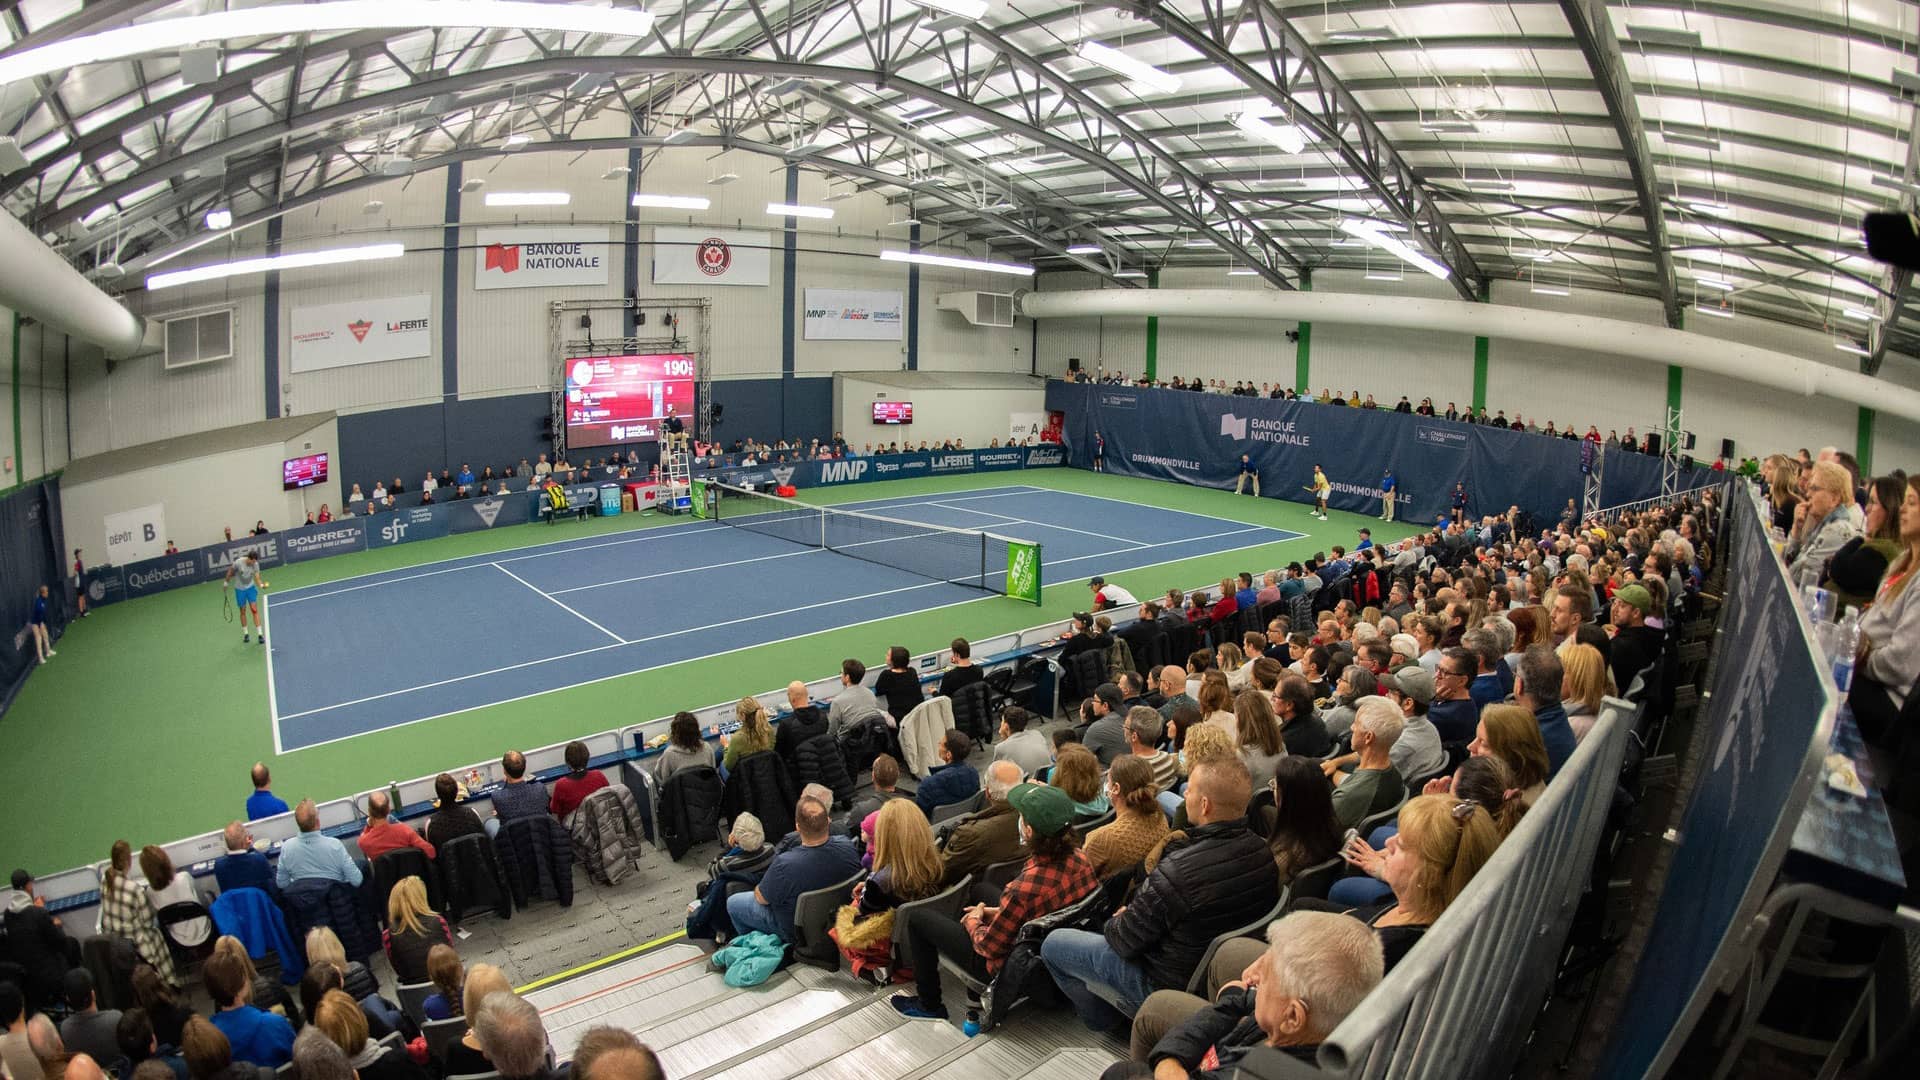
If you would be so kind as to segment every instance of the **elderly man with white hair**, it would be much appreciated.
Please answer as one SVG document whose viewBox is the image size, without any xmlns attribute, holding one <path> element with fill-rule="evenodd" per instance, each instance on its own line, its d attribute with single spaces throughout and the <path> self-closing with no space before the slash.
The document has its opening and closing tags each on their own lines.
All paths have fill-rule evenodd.
<svg viewBox="0 0 1920 1080">
<path fill-rule="evenodd" d="M 548 1043 L 547 1034 L 537 1009 L 518 995 L 507 991 L 497 991 L 485 997 L 472 1020 L 475 1038 L 503 1080 L 543 1080 L 551 1074 L 547 1064 Z"/>
<path fill-rule="evenodd" d="M 1384 696 L 1370 695 L 1356 701 L 1351 740 L 1358 758 L 1354 771 L 1338 781 L 1332 796 L 1334 813 L 1342 828 L 1357 827 L 1365 818 L 1391 809 L 1400 804 L 1405 794 L 1403 778 L 1392 759 L 1391 751 L 1405 729 L 1402 710 Z M 1330 781 L 1338 778 L 1336 767 L 1327 767 Z"/>
<path fill-rule="evenodd" d="M 1019 764 L 1010 759 L 991 763 L 983 776 L 987 804 L 982 810 L 960 819 L 947 836 L 944 848 L 944 884 L 951 885 L 969 874 L 977 876 L 988 866 L 1025 857 L 1019 834 L 1017 814 L 1008 801 L 1008 793 L 1025 779 Z"/>
<path fill-rule="evenodd" d="M 1132 1060 L 1109 1067 L 1102 1080 L 1224 1080 L 1237 1074 L 1240 1061 L 1253 1048 L 1265 1045 L 1304 1062 L 1313 1064 L 1319 1045 L 1384 978 L 1384 955 L 1379 939 L 1364 923 L 1345 914 L 1301 911 L 1269 924 L 1266 947 L 1238 980 L 1226 983 L 1212 1005 L 1178 990 L 1156 991 L 1134 1019 Z"/>
</svg>

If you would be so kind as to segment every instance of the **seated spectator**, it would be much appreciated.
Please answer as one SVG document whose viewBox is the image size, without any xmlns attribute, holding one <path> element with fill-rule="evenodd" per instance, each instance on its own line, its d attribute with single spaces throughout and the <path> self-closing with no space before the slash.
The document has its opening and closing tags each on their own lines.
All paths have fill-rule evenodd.
<svg viewBox="0 0 1920 1080">
<path fill-rule="evenodd" d="M 1448 755 L 1437 730 L 1425 715 L 1433 688 L 1431 677 L 1415 665 L 1398 673 L 1390 673 L 1379 678 L 1380 688 L 1402 713 L 1403 725 L 1401 736 L 1394 744 L 1391 756 L 1404 781 L 1410 785 L 1430 778 L 1447 767 Z"/>
<path fill-rule="evenodd" d="M 1234 700 L 1236 743 L 1241 759 L 1247 766 L 1256 789 L 1267 785 L 1272 778 L 1277 764 L 1288 753 L 1269 697 L 1259 690 L 1247 689 L 1238 693 Z"/>
<path fill-rule="evenodd" d="M 1249 1050 L 1265 1045 L 1309 1066 L 1316 1066 L 1318 1046 L 1368 995 L 1383 977 L 1385 966 L 1381 940 L 1352 918 L 1325 912 L 1294 912 L 1268 925 L 1267 947 L 1242 980 L 1227 984 L 1213 1005 L 1175 990 L 1157 991 L 1144 1005 L 1134 1024 L 1134 1046 L 1147 1046 L 1144 1057 L 1115 1064 L 1104 1073 L 1101 1080 L 1143 1080 L 1176 1076 L 1198 1080 L 1226 1080 L 1240 1074 L 1239 1064 Z"/>
<path fill-rule="evenodd" d="M 357 1080 L 355 1072 L 344 1053 L 323 1033 L 316 1027 L 310 1025 L 295 1038 L 291 1067 L 298 1080 Z"/>
<path fill-rule="evenodd" d="M 950 665 L 939 683 L 937 692 L 939 696 L 951 697 L 963 687 L 984 681 L 984 671 L 972 661 L 970 644 L 965 638 L 954 638 L 949 647 Z"/>
<path fill-rule="evenodd" d="M 1176 710 L 1183 706 L 1198 708 L 1198 703 L 1187 691 L 1187 670 L 1179 664 L 1170 664 L 1160 668 L 1158 686 L 1164 700 L 1158 707 L 1163 720 L 1171 721 Z"/>
<path fill-rule="evenodd" d="M 1234 617 L 1238 609 L 1234 580 L 1224 577 L 1219 584 L 1218 599 L 1213 602 L 1208 613 L 1211 620 L 1216 623 L 1222 623 Z"/>
<path fill-rule="evenodd" d="M 1331 797 L 1336 817 L 1343 829 L 1355 827 L 1367 817 L 1390 809 L 1401 802 L 1405 792 L 1402 778 L 1391 757 L 1391 751 L 1404 726 L 1401 711 L 1385 698 L 1376 695 L 1363 698 L 1358 705 L 1352 733 L 1356 768 L 1339 781 Z M 1340 769 L 1333 761 L 1322 762 L 1322 771 L 1331 781 Z"/>
<path fill-rule="evenodd" d="M 236 1052 L 227 1035 L 213 1023 L 195 1015 L 188 1020 L 183 1030 L 182 1052 L 192 1080 L 258 1080 L 261 1063 L 235 1058 Z M 290 1059 L 292 1034 L 290 1026 L 287 1033 L 288 1053 L 282 1056 L 282 1063 Z M 277 1066 L 265 1065 L 269 1069 Z"/>
<path fill-rule="evenodd" d="M 430 949 L 427 956 L 428 981 L 433 984 L 434 990 L 422 1002 L 422 1013 L 430 1021 L 445 1020 L 459 1014 L 462 1006 L 461 991 L 465 974 L 463 966 L 456 950 L 450 944 L 438 943 Z"/>
<path fill-rule="evenodd" d="M 346 1055 L 359 1080 L 426 1080 L 426 1071 L 413 1062 L 404 1049 L 384 1045 L 369 1039 L 368 1017 L 348 994 L 340 990 L 331 990 L 325 994 L 311 1017 L 311 1023 Z"/>
<path fill-rule="evenodd" d="M 805 684 L 795 679 L 787 685 L 787 697 L 790 713 L 775 725 L 774 751 L 792 770 L 796 767 L 796 752 L 800 745 L 817 736 L 829 732 L 827 718 L 818 707 L 812 704 Z"/>
<path fill-rule="evenodd" d="M 1659 615 L 1653 596 L 1645 585 L 1635 582 L 1615 590 L 1610 607 L 1611 624 L 1614 628 L 1608 659 L 1614 684 L 1623 695 L 1631 691 L 1636 679 L 1651 668 L 1661 657 L 1665 642 L 1664 631 L 1648 625 L 1649 617 Z"/>
<path fill-rule="evenodd" d="M 724 750 L 721 771 L 725 773 L 731 770 L 739 758 L 773 749 L 775 744 L 775 734 L 767 716 L 766 708 L 754 697 L 744 697 L 735 705 L 735 714 L 738 730 L 730 735 L 722 733 L 721 742 Z"/>
<path fill-rule="evenodd" d="M 192 875 L 185 870 L 176 871 L 166 851 L 157 845 L 146 845 L 140 853 L 141 868 L 149 886 L 147 898 L 155 913 L 171 904 L 184 902 L 201 903 L 201 899 L 194 888 Z M 214 935 L 211 919 L 200 917 L 176 923 L 170 928 L 173 939 L 184 947 L 197 947 L 206 943 Z"/>
<path fill-rule="evenodd" d="M 910 653 L 902 646 L 893 646 L 889 649 L 887 667 L 877 677 L 872 691 L 880 701 L 884 701 L 887 711 L 894 721 L 894 727 L 925 699 L 918 675 L 910 666 Z"/>
<path fill-rule="evenodd" d="M 1523 657 L 1516 683 L 1516 703 L 1532 713 L 1548 757 L 1548 780 L 1557 773 L 1571 755 L 1576 745 L 1576 739 L 1560 698 L 1564 675 L 1559 655 L 1547 646 L 1535 646 Z"/>
<path fill-rule="evenodd" d="M 1236 755 L 1204 760 L 1193 769 L 1186 800 L 1190 829 L 1169 838 L 1156 864 L 1125 906 L 1108 921 L 1102 934 L 1064 928 L 1048 935 L 1042 945 L 1041 958 L 1086 1025 L 1096 1031 L 1114 1031 L 1130 1020 L 1150 993 L 1161 988 L 1184 988 L 1213 938 L 1270 910 L 1280 897 L 1279 878 L 1267 844 L 1247 826 L 1246 810 L 1252 794 L 1247 769 Z M 1096 985 L 1112 997 L 1094 992 Z"/>
<path fill-rule="evenodd" d="M 36 893 L 32 875 L 24 869 L 15 869 L 11 879 L 12 888 L 0 898 L 0 958 L 18 965 L 25 977 L 22 987 L 32 1005 L 49 1005 L 66 994 L 62 976 L 81 961 L 80 943 L 65 932 L 59 919 L 46 911 L 44 899 Z"/>
<path fill-rule="evenodd" d="M 1443 651 L 1433 671 L 1434 690 L 1427 714 L 1445 744 L 1453 744 L 1470 738 L 1482 707 L 1472 698 L 1468 688 L 1475 676 L 1477 658 L 1467 649 L 1455 648 Z"/>
<path fill-rule="evenodd" d="M 1584 738 L 1596 720 L 1603 697 L 1610 692 L 1610 679 L 1605 660 L 1597 649 L 1583 644 L 1577 644 L 1561 651 L 1559 655 L 1563 671 L 1562 702 L 1566 709 L 1568 722 L 1575 736 L 1576 744 Z"/>
<path fill-rule="evenodd" d="M 468 969 L 462 993 L 462 1013 L 471 1023 L 477 1016 L 485 999 L 495 994 L 512 994 L 511 987 L 501 969 L 491 964 L 479 963 Z M 443 1064 L 445 1073 L 448 1077 L 494 1072 L 496 1068 L 483 1047 L 475 1030 L 470 1027 L 463 1037 L 448 1046 Z"/>
<path fill-rule="evenodd" d="M 1066 792 L 1073 799 L 1076 825 L 1104 816 L 1111 808 L 1102 785 L 1102 766 L 1092 752 L 1084 746 L 1068 746 L 1058 755 L 1055 766 L 1049 774 L 1048 783 Z"/>
<path fill-rule="evenodd" d="M 871 770 L 872 790 L 856 797 L 851 804 L 850 819 L 855 828 L 869 815 L 878 811 L 891 801 L 911 798 L 907 794 L 896 790 L 900 769 L 897 760 L 888 754 L 880 754 L 874 760 Z"/>
<path fill-rule="evenodd" d="M 1123 694 L 1117 684 L 1101 683 L 1081 704 L 1082 725 L 1079 729 L 1081 743 L 1096 755 L 1102 767 L 1109 765 L 1114 758 L 1125 752 L 1126 744 L 1122 711 Z"/>
<path fill-rule="evenodd" d="M 979 772 L 967 761 L 972 749 L 971 739 L 956 728 L 950 728 L 945 733 L 937 751 L 942 764 L 932 769 L 927 777 L 920 782 L 914 800 L 930 821 L 938 807 L 965 800 L 979 791 L 981 786 Z"/>
<path fill-rule="evenodd" d="M 585 742 L 575 740 L 568 743 L 564 750 L 564 758 L 569 770 L 568 775 L 556 780 L 552 786 L 548 811 L 564 823 L 568 821 L 576 808 L 592 793 L 608 786 L 609 781 L 603 772 L 589 767 L 591 756 Z"/>
<path fill-rule="evenodd" d="M 410 826 L 392 820 L 390 800 L 388 792 L 375 790 L 367 796 L 367 820 L 357 840 L 358 846 L 369 862 L 388 852 L 410 848 L 419 850 L 430 860 L 436 856 L 436 849 Z"/>
<path fill-rule="evenodd" d="M 1127 710 L 1124 728 L 1126 734 L 1128 755 L 1139 759 L 1149 767 L 1156 794 L 1173 790 L 1179 782 L 1180 774 L 1179 763 L 1176 755 L 1158 749 L 1165 735 L 1165 723 L 1156 709 L 1145 705 L 1136 705 Z"/>
<path fill-rule="evenodd" d="M 988 866 L 1022 857 L 1016 811 L 1007 800 L 1008 793 L 1025 778 L 1018 765 L 1010 761 L 997 761 L 988 766 L 985 782 L 986 806 L 981 810 L 960 819 L 945 840 L 943 885 L 952 885 L 969 874 L 977 874 Z"/>
<path fill-rule="evenodd" d="M 1344 830 L 1334 814 L 1330 789 L 1315 763 L 1303 758 L 1289 756 L 1281 760 L 1268 786 L 1274 798 L 1271 827 L 1268 831 L 1268 844 L 1283 884 L 1288 882 L 1301 871 L 1325 862 L 1337 855 Z M 1263 823 L 1255 821 L 1252 826 L 1259 828 Z"/>
<path fill-rule="evenodd" d="M 316 880 L 338 881 L 356 889 L 362 882 L 362 873 L 341 841 L 320 832 L 319 816 L 312 801 L 308 799 L 300 802 L 295 811 L 295 820 L 300 832 L 282 844 L 276 868 L 275 882 L 283 892 L 297 881 Z"/>
<path fill-rule="evenodd" d="M 452 775 L 444 772 L 435 777 L 435 810 L 425 824 L 424 833 L 428 842 L 442 847 L 460 836 L 485 833 L 484 826 L 476 811 L 460 802 L 459 785 Z"/>
<path fill-rule="evenodd" d="M 195 1014 L 194 1010 L 156 968 L 149 964 L 143 963 L 136 966 L 131 981 L 136 1005 L 146 1013 L 154 1029 L 155 1035 L 162 1046 L 181 1047 L 184 1027 L 187 1020 Z"/>
<path fill-rule="evenodd" d="M 827 719 L 829 731 L 837 738 L 851 725 L 855 725 L 875 714 L 885 714 L 874 692 L 865 686 L 866 666 L 857 659 L 849 658 L 842 661 L 841 676 L 841 689 L 830 699 Z"/>
<path fill-rule="evenodd" d="M 262 763 L 257 763 L 252 767 L 251 776 L 254 791 L 247 799 L 246 806 L 247 820 L 251 821 L 289 812 L 287 804 L 275 796 L 270 789 L 271 778 L 269 768 Z"/>
<path fill-rule="evenodd" d="M 670 724 L 669 740 L 653 763 L 653 777 L 662 788 L 671 777 L 682 770 L 698 768 L 712 768 L 715 764 L 714 754 L 704 741 L 697 720 L 691 712 L 682 711 L 675 714 Z"/>
<path fill-rule="evenodd" d="M 735 893 L 727 899 L 726 909 L 733 926 L 741 933 L 755 931 L 771 934 L 789 943 L 795 939 L 793 917 L 799 894 L 827 887 L 848 878 L 861 869 L 860 856 L 849 840 L 833 836 L 827 806 L 810 799 L 802 799 L 796 814 L 796 827 L 800 837 L 800 846 L 776 856 L 758 886 L 750 892 Z"/>
<path fill-rule="evenodd" d="M 1505 700 L 1508 688 L 1497 670 L 1503 656 L 1496 636 L 1490 631 L 1477 627 L 1466 631 L 1462 635 L 1462 648 L 1473 655 L 1475 673 L 1467 685 L 1468 693 L 1475 706 L 1479 708 Z"/>
<path fill-rule="evenodd" d="M 1019 766 L 1024 774 L 1030 775 L 1046 768 L 1052 761 L 1051 749 L 1048 739 L 1035 727 L 1030 726 L 1033 719 L 1032 714 L 1018 706 L 1008 706 L 1001 712 L 1000 742 L 995 746 L 994 760 L 1010 760 Z"/>
<path fill-rule="evenodd" d="M 41 1080 L 42 1072 L 29 1041 L 27 1029 L 27 1004 L 20 987 L 9 981 L 0 981 L 0 1054 L 0 1062 L 14 1080 Z"/>
<path fill-rule="evenodd" d="M 1030 855 L 1022 871 L 1003 889 L 997 907 L 978 903 L 967 908 L 959 921 L 938 910 L 918 909 L 909 914 L 904 934 L 908 953 L 915 958 L 916 993 L 893 995 L 889 1004 L 908 1019 L 947 1019 L 942 997 L 942 976 L 937 957 L 948 957 L 960 963 L 974 979 L 990 979 L 1003 965 L 1020 928 L 1032 919 L 1075 903 L 1099 886 L 1091 866 L 1073 843 L 1071 800 L 1059 789 L 1032 783 L 1015 786 L 1005 797 L 1018 816 L 1019 836 Z"/>
<path fill-rule="evenodd" d="M 502 755 L 501 764 L 505 782 L 490 795 L 495 816 L 484 824 L 488 835 L 496 835 L 506 822 L 517 818 L 540 816 L 548 814 L 549 798 L 545 784 L 540 781 L 525 779 L 527 761 L 521 751 L 511 750 Z"/>
<path fill-rule="evenodd" d="M 340 971 L 343 979 L 343 988 L 358 1001 L 379 995 L 379 984 L 365 963 L 349 960 L 340 939 L 331 928 L 323 925 L 310 928 L 304 942 L 309 964 L 331 964 Z"/>
<path fill-rule="evenodd" d="M 537 1009 L 516 994 L 496 992 L 485 997 L 471 1020 L 481 1047 L 503 1080 L 543 1080 L 552 1075 L 546 1064 L 549 1049 L 546 1032 Z"/>
<path fill-rule="evenodd" d="M 1103 879 L 1136 865 L 1164 841 L 1170 830 L 1166 817 L 1155 798 L 1159 790 L 1148 758 L 1135 754 L 1117 758 L 1108 774 L 1107 792 L 1115 811 L 1115 820 L 1092 831 L 1085 838 L 1084 853 L 1096 876 Z M 1151 709 L 1139 707 L 1132 712 L 1149 714 L 1156 726 L 1159 722 L 1158 715 Z M 1170 764 L 1172 755 L 1161 754 Z M 1133 717 L 1130 713 L 1129 730 L 1131 734 Z"/>
<path fill-rule="evenodd" d="M 159 930 L 154 911 L 147 898 L 147 884 L 131 877 L 132 849 L 126 840 L 118 840 L 112 845 L 108 866 L 101 878 L 99 929 L 100 934 L 132 940 L 143 961 L 152 967 L 163 982 L 171 986 L 179 985 L 169 948 Z"/>
<path fill-rule="evenodd" d="M 122 1012 L 115 1029 L 116 1058 L 122 1063 L 121 1076 L 127 1076 L 144 1063 L 151 1060 L 169 1072 L 158 1080 L 189 1080 L 187 1065 L 174 1046 L 161 1044 L 145 1010 L 136 1006 Z"/>
<path fill-rule="evenodd" d="M 254 839 L 242 822 L 232 821 L 224 829 L 225 853 L 215 861 L 214 872 L 219 891 L 223 893 L 246 887 L 258 888 L 270 893 L 274 891 L 274 871 L 271 863 L 264 854 L 254 849 Z"/>
<path fill-rule="evenodd" d="M 63 981 L 63 999 L 70 1013 L 59 1025 L 62 1042 L 70 1052 L 88 1054 L 97 1061 L 115 1062 L 120 1055 L 117 1038 L 117 1030 L 122 1014 L 119 1010 L 99 1010 L 92 974 L 84 967 L 74 967 L 66 972 Z"/>
<path fill-rule="evenodd" d="M 1861 518 L 1853 496 L 1853 481 L 1847 469 L 1834 461 L 1822 461 L 1815 464 L 1807 480 L 1807 496 L 1804 515 L 1796 524 L 1783 555 L 1795 586 L 1818 585 L 1829 559 L 1860 532 Z M 1616 682 L 1621 681 L 1617 664 L 1615 670 Z"/>
<path fill-rule="evenodd" d="M 871 851 L 873 872 L 855 887 L 852 902 L 838 909 L 834 937 L 842 953 L 855 962 L 856 974 L 872 974 L 879 985 L 886 985 L 896 907 L 932 896 L 943 887 L 944 868 L 929 825 L 917 808 L 903 799 L 887 803 L 876 814 Z M 878 965 L 863 972 L 865 958 L 877 955 Z"/>
<path fill-rule="evenodd" d="M 255 1007 L 252 1003 L 252 974 L 241 960 L 231 955 L 217 952 L 203 964 L 202 975 L 208 994 L 217 1009 L 210 1020 L 229 1043 L 232 1053 L 241 1060 L 269 1068 L 277 1068 L 290 1060 L 294 1031 L 287 1019 Z M 187 1024 L 187 1057 L 191 1066 L 193 1060 L 192 1044 L 194 1020 Z"/>
<path fill-rule="evenodd" d="M 571 1064 L 573 1080 L 665 1080 L 665 1074 L 654 1052 L 627 1030 L 603 1024 L 586 1029 L 576 1044 Z"/>
<path fill-rule="evenodd" d="M 1550 763 L 1538 724 L 1524 706 L 1504 704 L 1490 707 L 1482 714 L 1476 729 L 1476 736 L 1469 746 L 1470 755 L 1499 757 L 1509 770 L 1522 805 L 1530 807 L 1544 790 L 1549 777 Z"/>
<path fill-rule="evenodd" d="M 1281 725 L 1281 736 L 1288 754 L 1318 759 L 1331 753 L 1333 745 L 1325 724 L 1315 709 L 1311 685 L 1302 677 L 1290 674 L 1282 677 L 1272 699 L 1276 717 Z"/>
<path fill-rule="evenodd" d="M 428 981 L 427 955 L 436 944 L 452 944 L 452 934 L 444 917 L 429 908 L 425 884 L 419 877 L 409 876 L 396 883 L 389 895 L 386 928 L 383 932 L 384 950 L 400 984 L 416 984 Z"/>
<path fill-rule="evenodd" d="M 1909 477 L 1898 511 L 1901 551 L 1891 562 L 1876 596 L 1859 625 L 1863 641 L 1849 702 L 1867 739 L 1885 743 L 1897 728 L 1895 722 L 1920 674 L 1920 595 L 1911 588 L 1914 567 L 1920 564 L 1920 472 Z"/>
<path fill-rule="evenodd" d="M 1377 851 L 1357 836 L 1343 853 L 1354 866 L 1386 883 L 1392 890 L 1392 899 L 1382 904 L 1347 911 L 1379 931 L 1389 972 L 1445 910 L 1492 855 L 1502 837 L 1484 806 L 1449 795 L 1420 795 L 1408 801 L 1398 815 L 1398 832 L 1387 840 L 1384 851 Z M 1301 906 L 1311 911 L 1314 901 L 1301 901 Z"/>
</svg>

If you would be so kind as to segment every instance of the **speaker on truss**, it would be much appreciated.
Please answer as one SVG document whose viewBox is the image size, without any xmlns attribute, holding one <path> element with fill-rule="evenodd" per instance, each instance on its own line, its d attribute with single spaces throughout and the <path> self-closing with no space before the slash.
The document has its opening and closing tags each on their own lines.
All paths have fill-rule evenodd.
<svg viewBox="0 0 1920 1080">
<path fill-rule="evenodd" d="M 1661 434 L 1649 432 L 1644 439 L 1644 453 L 1653 456 L 1661 456 Z"/>
<path fill-rule="evenodd" d="M 720 403 L 713 403 L 709 402 L 708 411 L 709 420 L 714 423 L 720 422 L 722 418 L 724 410 L 724 405 Z"/>
<path fill-rule="evenodd" d="M 1077 357 L 1069 357 L 1068 362 L 1068 371 L 1071 373 L 1077 373 L 1081 371 L 1081 360 Z"/>
<path fill-rule="evenodd" d="M 1735 440 L 1728 438 L 1723 438 L 1721 445 L 1721 457 L 1731 460 L 1735 457 Z"/>
<path fill-rule="evenodd" d="M 1678 458 L 1678 463 L 1681 469 L 1692 470 L 1695 466 L 1695 460 L 1691 454 L 1683 454 Z"/>
</svg>

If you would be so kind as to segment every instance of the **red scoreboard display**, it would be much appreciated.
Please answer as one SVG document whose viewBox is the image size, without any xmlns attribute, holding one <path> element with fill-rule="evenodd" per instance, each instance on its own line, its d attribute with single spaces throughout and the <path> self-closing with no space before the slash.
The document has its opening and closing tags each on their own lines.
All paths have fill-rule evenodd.
<svg viewBox="0 0 1920 1080">
<path fill-rule="evenodd" d="M 691 427 L 695 412 L 696 362 L 689 356 L 673 354 L 573 358 L 568 361 L 565 393 L 568 446 L 601 446 L 658 440 L 669 405 Z"/>
<path fill-rule="evenodd" d="M 874 424 L 893 425 L 910 425 L 913 421 L 913 404 L 909 401 L 875 401 L 872 406 Z"/>
<path fill-rule="evenodd" d="M 283 460 L 283 490 L 293 490 L 307 487 L 326 480 L 328 476 L 328 454 L 323 453 Z"/>
</svg>

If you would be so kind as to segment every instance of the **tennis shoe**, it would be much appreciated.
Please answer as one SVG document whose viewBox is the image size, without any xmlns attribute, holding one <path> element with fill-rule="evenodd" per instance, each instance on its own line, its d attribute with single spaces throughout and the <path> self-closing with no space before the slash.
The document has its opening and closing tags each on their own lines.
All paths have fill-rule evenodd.
<svg viewBox="0 0 1920 1080">
<path fill-rule="evenodd" d="M 247 633 L 243 633 L 243 638 L 242 636 L 243 643 L 251 643 L 251 635 Z"/>
<path fill-rule="evenodd" d="M 915 1020 L 925 1020 L 944 1021 L 949 1018 L 945 1008 L 935 1010 L 926 1008 L 918 996 L 902 992 L 889 998 L 889 1004 L 904 1018 Z"/>
<path fill-rule="evenodd" d="M 263 632 L 258 638 L 258 641 L 263 647 L 266 643 L 266 639 Z"/>
</svg>

